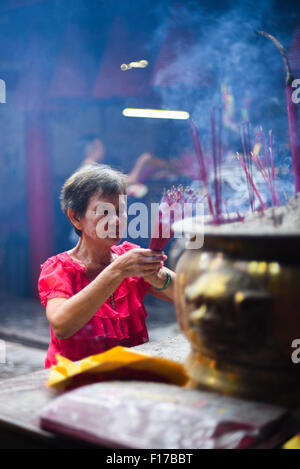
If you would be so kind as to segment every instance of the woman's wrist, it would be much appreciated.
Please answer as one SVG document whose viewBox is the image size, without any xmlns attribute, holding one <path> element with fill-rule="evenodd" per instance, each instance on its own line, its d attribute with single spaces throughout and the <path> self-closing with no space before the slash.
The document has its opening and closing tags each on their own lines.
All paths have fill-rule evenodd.
<svg viewBox="0 0 300 469">
<path fill-rule="evenodd" d="M 159 281 L 154 285 L 153 285 L 155 289 L 160 290 L 164 290 L 168 288 L 171 282 L 171 276 L 169 272 L 164 268 L 163 269 L 162 267 L 158 273 L 157 277 Z"/>
<path fill-rule="evenodd" d="M 113 277 L 112 278 L 119 283 L 121 283 L 126 277 L 125 273 L 124 272 L 118 262 L 118 259 L 115 261 L 106 268 L 109 270 Z"/>
</svg>

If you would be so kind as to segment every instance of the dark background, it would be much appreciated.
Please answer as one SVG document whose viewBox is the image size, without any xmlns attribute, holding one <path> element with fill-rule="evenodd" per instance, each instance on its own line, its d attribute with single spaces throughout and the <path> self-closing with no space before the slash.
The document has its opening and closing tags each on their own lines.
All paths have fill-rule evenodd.
<svg viewBox="0 0 300 469">
<path fill-rule="evenodd" d="M 296 78 L 300 76 L 300 6 L 298 1 L 203 1 L 105 0 L 1 0 L 0 7 L 0 77 L 6 84 L 6 103 L 0 103 L 0 293 L 26 297 L 36 296 L 36 285 L 40 264 L 48 257 L 71 247 L 69 223 L 59 210 L 59 192 L 64 179 L 78 167 L 82 159 L 77 143 L 85 135 L 94 134 L 99 136 L 106 147 L 106 163 L 128 172 L 140 154 L 147 150 L 164 159 L 170 160 L 192 150 L 188 122 L 126 118 L 121 115 L 124 107 L 138 107 L 187 110 L 196 123 L 204 143 L 208 137 L 210 109 L 213 105 L 221 103 L 221 84 L 230 86 L 235 99 L 235 118 L 238 123 L 242 118 L 241 108 L 248 96 L 250 122 L 254 125 L 263 125 L 266 130 L 272 128 L 275 136 L 276 160 L 277 168 L 286 167 L 290 176 L 291 168 L 284 89 L 284 71 L 281 58 L 271 42 L 256 35 L 254 30 L 263 29 L 277 36 L 286 47 Z M 145 202 L 159 202 L 163 189 L 173 183 L 190 182 L 185 176 L 147 181 L 149 189 Z M 122 72 L 119 65 L 146 58 L 150 65 L 146 68 Z M 228 132 L 225 143 L 235 151 L 239 150 L 238 137 Z M 282 182 L 288 195 L 293 192 L 291 179 L 282 177 Z"/>
</svg>

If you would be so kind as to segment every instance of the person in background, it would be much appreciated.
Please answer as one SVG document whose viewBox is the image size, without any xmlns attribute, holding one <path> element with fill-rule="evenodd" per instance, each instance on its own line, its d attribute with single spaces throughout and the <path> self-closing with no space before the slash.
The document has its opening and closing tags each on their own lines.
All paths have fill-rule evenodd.
<svg viewBox="0 0 300 469">
<path fill-rule="evenodd" d="M 169 166 L 167 162 L 155 156 L 150 152 L 144 152 L 137 158 L 131 171 L 126 176 L 127 185 L 137 184 L 147 179 L 156 172 L 162 170 L 169 170 Z M 105 148 L 99 137 L 91 134 L 80 139 L 77 145 L 77 152 L 83 155 L 83 159 L 81 165 L 84 165 L 94 163 L 103 163 L 105 159 Z"/>
<path fill-rule="evenodd" d="M 148 188 L 144 183 L 160 171 L 171 173 L 168 164 L 168 163 L 161 159 L 156 157 L 150 152 L 143 152 L 137 159 L 131 171 L 125 176 L 127 185 L 127 195 L 136 198 L 143 198 L 148 192 Z M 89 134 L 79 139 L 76 144 L 76 154 L 81 158 L 81 166 L 96 163 L 103 163 L 105 160 L 105 148 L 103 143 L 99 137 L 95 134 Z M 75 231 L 71 230 L 69 234 L 68 239 L 72 246 L 78 241 L 78 237 Z"/>
<path fill-rule="evenodd" d="M 127 220 L 123 198 L 126 192 L 126 176 L 108 166 L 94 163 L 80 168 L 67 179 L 61 191 L 61 207 L 73 226 L 78 236 L 78 241 L 75 247 L 50 258 L 42 265 L 38 286 L 41 301 L 46 310 L 46 315 L 50 324 L 51 338 L 45 362 L 46 369 L 56 363 L 56 353 L 74 361 L 79 360 L 87 356 L 103 352 L 117 345 L 132 347 L 148 341 L 148 334 L 145 320 L 147 314 L 143 302 L 146 292 L 165 300 L 173 301 L 175 273 L 163 266 L 166 257 L 163 253 L 141 248 L 137 245 L 126 241 L 119 245 Z"/>
</svg>

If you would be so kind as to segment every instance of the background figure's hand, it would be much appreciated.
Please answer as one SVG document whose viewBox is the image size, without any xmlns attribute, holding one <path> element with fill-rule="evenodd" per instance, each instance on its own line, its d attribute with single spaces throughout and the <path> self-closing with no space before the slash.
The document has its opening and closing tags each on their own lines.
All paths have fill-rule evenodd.
<svg viewBox="0 0 300 469">
<path fill-rule="evenodd" d="M 155 156 L 151 153 L 149 152 L 145 152 L 139 156 L 136 163 L 136 167 L 139 167 L 139 169 L 143 169 L 147 167 L 147 166 L 166 169 L 170 168 L 168 162 L 160 158 Z"/>
<path fill-rule="evenodd" d="M 121 274 L 123 278 L 130 277 L 140 276 L 144 277 L 148 276 L 157 275 L 163 264 L 163 263 L 167 257 L 161 252 L 154 251 L 150 249 L 137 248 L 131 250 L 120 256 L 113 262 L 112 267 L 118 270 Z"/>
<path fill-rule="evenodd" d="M 142 182 L 150 179 L 155 172 L 160 169 L 170 170 L 168 162 L 155 156 L 149 152 L 145 152 L 138 157 L 132 170 L 127 176 L 127 184 L 133 184 L 138 182 Z"/>
<path fill-rule="evenodd" d="M 150 162 L 153 158 L 153 154 L 149 152 L 143 152 L 138 158 L 136 162 L 136 166 L 137 164 L 141 167 L 143 167 Z"/>
</svg>

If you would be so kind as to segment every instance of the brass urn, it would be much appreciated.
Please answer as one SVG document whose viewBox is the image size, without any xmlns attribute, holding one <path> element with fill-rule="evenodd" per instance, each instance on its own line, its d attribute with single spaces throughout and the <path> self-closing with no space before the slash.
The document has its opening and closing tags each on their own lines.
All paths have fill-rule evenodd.
<svg viewBox="0 0 300 469">
<path fill-rule="evenodd" d="M 300 405 L 300 365 L 293 361 L 293 341 L 300 338 L 300 235 L 264 234 L 253 234 L 228 232 L 222 232 L 222 227 L 206 227 L 204 234 L 204 246 L 200 249 L 185 249 L 177 265 L 176 294 L 175 303 L 179 324 L 191 344 L 191 351 L 186 363 L 190 378 L 190 387 L 204 388 L 228 395 L 286 405 L 291 407 Z"/>
</svg>

